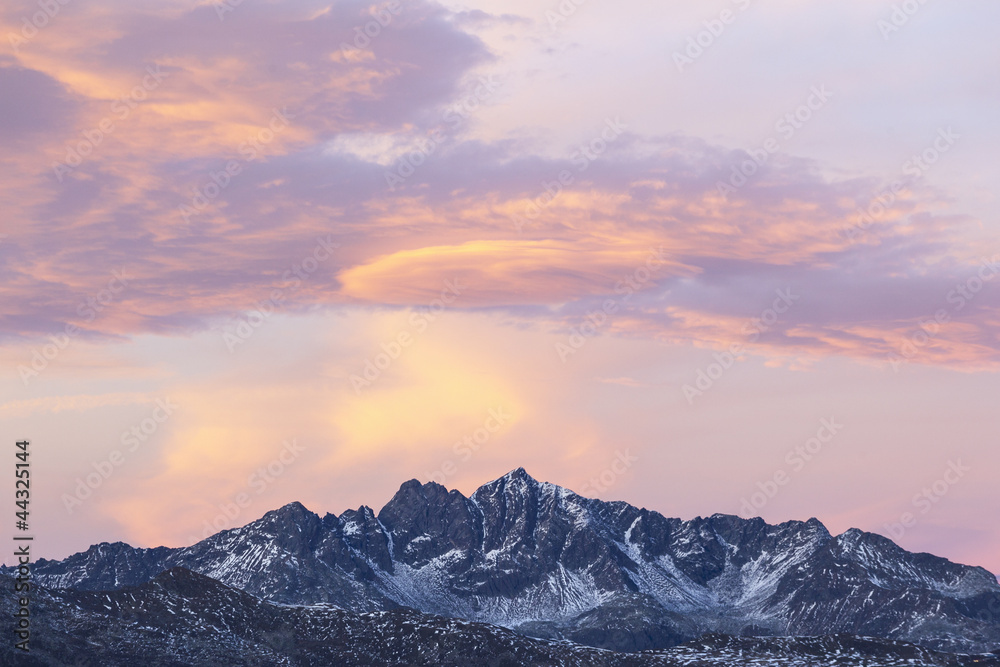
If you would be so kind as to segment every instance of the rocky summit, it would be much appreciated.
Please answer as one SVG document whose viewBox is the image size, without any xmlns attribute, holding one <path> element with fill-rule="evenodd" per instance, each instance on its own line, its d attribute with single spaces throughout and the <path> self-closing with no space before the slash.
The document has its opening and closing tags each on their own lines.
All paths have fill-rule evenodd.
<svg viewBox="0 0 1000 667">
<path fill-rule="evenodd" d="M 453 628 L 480 632 L 540 651 L 510 664 L 548 664 L 545 651 L 582 650 L 580 661 L 556 664 L 640 664 L 616 661 L 624 651 L 651 660 L 682 660 L 686 650 L 696 666 L 705 655 L 733 651 L 765 657 L 810 650 L 844 656 L 874 651 L 916 651 L 905 664 L 946 664 L 936 652 L 983 654 L 1000 649 L 1000 585 L 989 571 L 905 551 L 884 537 L 852 529 L 835 537 L 816 519 L 770 525 L 761 520 L 719 514 L 685 521 L 623 503 L 584 498 L 567 489 L 539 482 L 520 468 L 479 488 L 469 497 L 434 483 L 406 482 L 378 513 L 367 507 L 322 517 L 293 502 L 243 527 L 221 532 L 184 549 L 143 549 L 105 542 L 61 561 L 38 561 L 32 574 L 52 599 L 79 600 L 80 614 L 108 614 L 92 601 L 99 590 L 111 600 L 162 589 L 165 575 L 221 584 L 227 595 L 263 614 L 344 619 L 371 631 L 417 617 L 451 638 Z M 216 620 L 190 618 L 190 623 L 221 631 L 243 622 L 220 611 Z M 411 656 L 391 664 L 432 664 Z M 114 611 L 124 634 L 129 615 Z M 330 636 L 309 635 L 308 642 L 329 643 Z M 434 631 L 416 633 L 430 642 Z M 185 613 L 200 616 L 197 605 Z M 262 638 L 241 638 L 250 645 Z"/>
</svg>

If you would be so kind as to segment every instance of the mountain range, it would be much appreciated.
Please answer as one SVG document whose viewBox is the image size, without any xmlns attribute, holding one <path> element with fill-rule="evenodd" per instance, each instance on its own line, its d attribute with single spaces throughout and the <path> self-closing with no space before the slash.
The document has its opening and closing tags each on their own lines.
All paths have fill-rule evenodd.
<svg viewBox="0 0 1000 667">
<path fill-rule="evenodd" d="M 742 651 L 808 651 L 808 641 L 835 641 L 845 657 L 864 640 L 877 647 L 925 652 L 924 661 L 898 664 L 947 664 L 958 657 L 934 658 L 931 650 L 970 654 L 1000 650 L 1000 585 L 990 572 L 927 554 L 909 553 L 882 536 L 853 529 L 835 537 L 816 519 L 777 524 L 720 514 L 684 521 L 624 503 L 585 498 L 557 485 L 539 482 L 520 468 L 479 488 L 469 497 L 435 483 L 406 482 L 378 513 L 367 506 L 321 517 L 298 503 L 286 505 L 245 526 L 221 532 L 189 547 L 144 549 L 120 543 L 101 543 L 61 561 L 39 560 L 32 573 L 50 599 L 73 600 L 82 617 L 54 624 L 87 626 L 87 614 L 115 614 L 120 624 L 143 613 L 122 610 L 154 594 L 214 591 L 211 609 L 187 621 L 192 628 L 228 628 L 255 614 L 262 617 L 300 616 L 307 627 L 356 627 L 405 642 L 401 626 L 429 628 L 420 637 L 480 637 L 465 648 L 496 643 L 496 656 L 507 654 L 517 664 L 671 664 L 680 651 L 708 645 Z M 268 645 L 266 640 L 247 636 L 229 647 Z M 562 662 L 558 651 L 578 651 L 582 662 Z M 321 631 L 307 636 L 312 647 L 329 644 Z M 290 627 L 288 619 L 261 621 L 263 627 Z M 412 654 L 397 664 L 432 664 Z M 324 664 L 320 662 L 265 662 L 259 664 Z"/>
</svg>

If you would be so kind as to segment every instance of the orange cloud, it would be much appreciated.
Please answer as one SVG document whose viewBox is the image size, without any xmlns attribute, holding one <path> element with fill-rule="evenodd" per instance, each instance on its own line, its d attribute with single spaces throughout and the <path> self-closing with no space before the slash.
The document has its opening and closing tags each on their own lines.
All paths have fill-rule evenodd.
<svg viewBox="0 0 1000 667">
<path fill-rule="evenodd" d="M 578 244 L 567 241 L 481 240 L 450 246 L 435 246 L 397 252 L 345 270 L 339 276 L 344 294 L 353 298 L 372 302 L 398 304 L 422 304 L 437 298 L 449 289 L 446 281 L 467 287 L 468 293 L 457 296 L 462 306 L 545 303 L 552 304 L 585 296 L 614 293 L 616 285 L 639 267 L 646 267 L 659 278 L 693 274 L 695 269 L 669 258 L 667 251 L 625 239 L 602 246 L 594 242 Z"/>
</svg>

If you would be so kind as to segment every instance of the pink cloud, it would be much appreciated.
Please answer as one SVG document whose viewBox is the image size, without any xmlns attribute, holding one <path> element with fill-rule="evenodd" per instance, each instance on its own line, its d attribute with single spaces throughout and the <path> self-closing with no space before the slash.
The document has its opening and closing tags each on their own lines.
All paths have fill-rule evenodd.
<svg viewBox="0 0 1000 667">
<path fill-rule="evenodd" d="M 8 230 L 0 255 L 8 271 L 0 317 L 8 336 L 31 338 L 80 324 L 84 336 L 126 336 L 145 332 L 184 333 L 210 328 L 282 290 L 282 310 L 350 304 L 421 306 L 455 278 L 470 285 L 457 308 L 502 308 L 557 328 L 571 325 L 608 298 L 623 297 L 621 283 L 641 267 L 650 249 L 664 248 L 663 265 L 637 295 L 621 302 L 622 313 L 606 331 L 702 345 L 723 345 L 739 335 L 739 323 L 760 313 L 775 289 L 794 286 L 803 301 L 760 339 L 768 353 L 884 358 L 905 343 L 924 319 L 951 307 L 946 296 L 979 262 L 961 243 L 965 219 L 952 213 L 939 193 L 913 183 L 876 221 L 858 232 L 857 212 L 881 190 L 874 179 L 831 180 L 811 161 L 778 154 L 743 187 L 723 197 L 718 186 L 748 155 L 686 136 L 644 137 L 625 132 L 595 160 L 545 158 L 520 141 L 479 142 L 448 134 L 404 182 L 388 186 L 385 177 L 399 162 L 330 148 L 337 136 L 384 138 L 386 146 L 424 146 L 477 67 L 493 58 L 464 19 L 433 3 L 408 4 L 363 48 L 341 48 L 371 16 L 363 3 L 243 5 L 220 21 L 210 5 L 184 10 L 76 10 L 77 25 L 93 25 L 93 42 L 76 39 L 54 21 L 49 35 L 20 56 L 8 56 L 0 74 L 20 91 L 20 102 L 1 107 L 0 137 L 32 137 L 38 149 L 4 155 L 0 167 L 12 176 L 3 198 L 12 217 L 28 223 Z M 912 360 L 973 367 L 996 362 L 998 293 L 991 284 L 959 311 Z M 60 175 L 52 168 L 110 116 L 116 125 L 77 167 Z M 93 319 L 81 316 L 116 269 L 133 275 L 127 289 Z M 339 248 L 304 279 L 288 278 L 324 238 Z M 135 107 L 118 119 L 122 96 L 131 96 Z"/>
</svg>

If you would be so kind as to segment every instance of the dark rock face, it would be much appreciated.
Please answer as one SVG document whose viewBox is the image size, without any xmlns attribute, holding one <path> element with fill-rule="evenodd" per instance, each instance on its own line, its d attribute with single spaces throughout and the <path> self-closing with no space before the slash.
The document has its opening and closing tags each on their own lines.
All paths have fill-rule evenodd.
<svg viewBox="0 0 1000 667">
<path fill-rule="evenodd" d="M 660 647 L 677 645 L 699 634 L 697 627 L 682 615 L 665 610 L 650 596 L 637 595 L 623 595 L 593 610 L 576 617 L 571 625 L 540 621 L 519 626 L 519 631 L 533 637 L 568 640 L 578 644 L 617 651 L 636 652 L 652 650 Z"/>
<path fill-rule="evenodd" d="M 124 586 L 140 584 L 151 579 L 164 569 L 163 562 L 171 553 L 170 549 L 163 547 L 155 549 L 138 549 L 121 542 L 111 543 L 104 542 L 93 546 L 85 552 L 77 553 L 62 561 L 40 560 L 33 565 L 45 574 L 45 582 L 52 587 L 72 587 L 84 590 L 108 590 Z"/>
<path fill-rule="evenodd" d="M 409 607 L 428 613 L 500 625 L 539 637 L 568 640 L 597 647 L 628 651 L 667 648 L 711 632 L 758 637 L 846 633 L 907 641 L 940 650 L 985 652 L 1000 649 L 1000 585 L 991 573 L 925 554 L 910 554 L 885 538 L 855 530 L 833 537 L 818 520 L 768 525 L 762 520 L 722 515 L 683 521 L 623 503 L 586 499 L 560 487 L 535 481 L 522 468 L 480 487 L 470 498 L 433 483 L 406 482 L 378 514 L 367 507 L 321 518 L 295 502 L 241 528 L 225 531 L 184 549 L 134 549 L 123 544 L 102 544 L 58 562 L 38 561 L 33 572 L 43 585 L 84 590 L 109 590 L 138 585 L 173 567 L 187 568 L 263 599 L 288 604 L 328 603 L 358 613 Z"/>
</svg>

